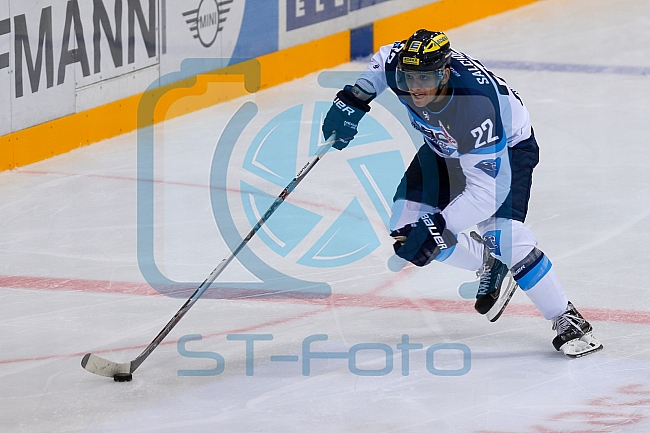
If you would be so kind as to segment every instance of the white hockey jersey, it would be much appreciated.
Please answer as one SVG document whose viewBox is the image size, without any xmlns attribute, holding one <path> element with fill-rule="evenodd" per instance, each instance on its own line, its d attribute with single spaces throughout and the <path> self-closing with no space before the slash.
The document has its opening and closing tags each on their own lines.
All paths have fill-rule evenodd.
<svg viewBox="0 0 650 433">
<path fill-rule="evenodd" d="M 398 42 L 392 45 L 383 46 L 372 58 L 367 69 L 355 83 L 368 93 L 381 93 L 389 88 L 396 94 L 408 111 L 412 126 L 423 135 L 425 143 L 439 156 L 458 160 L 466 179 L 465 189 L 442 212 L 449 230 L 456 233 L 471 227 L 495 214 L 510 192 L 511 174 L 508 149 L 531 136 L 529 113 L 516 92 L 508 86 L 506 82 L 489 71 L 478 61 L 458 51 L 452 50 L 450 69 L 450 79 L 451 95 L 445 106 L 434 112 L 427 107 L 416 107 L 409 94 L 397 88 L 395 76 L 398 55 L 405 42 Z"/>
</svg>

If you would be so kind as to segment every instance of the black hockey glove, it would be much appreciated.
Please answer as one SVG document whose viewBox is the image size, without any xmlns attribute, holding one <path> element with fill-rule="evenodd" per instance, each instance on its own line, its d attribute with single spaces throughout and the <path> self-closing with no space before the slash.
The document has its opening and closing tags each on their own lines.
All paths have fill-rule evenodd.
<svg viewBox="0 0 650 433">
<path fill-rule="evenodd" d="M 343 90 L 339 91 L 323 122 L 322 129 L 323 134 L 326 141 L 335 131 L 337 140 L 332 146 L 340 151 L 347 146 L 357 133 L 358 123 L 366 113 L 370 111 L 370 107 L 368 103 L 356 97 L 351 91 L 352 86 L 346 85 Z"/>
<path fill-rule="evenodd" d="M 427 265 L 439 255 L 441 251 L 453 247 L 457 242 L 455 235 L 449 231 L 445 229 L 446 223 L 443 217 L 440 213 L 429 213 L 424 215 L 415 223 L 410 224 L 394 231 L 390 234 L 396 241 L 393 246 L 396 255 L 421 267 Z"/>
</svg>

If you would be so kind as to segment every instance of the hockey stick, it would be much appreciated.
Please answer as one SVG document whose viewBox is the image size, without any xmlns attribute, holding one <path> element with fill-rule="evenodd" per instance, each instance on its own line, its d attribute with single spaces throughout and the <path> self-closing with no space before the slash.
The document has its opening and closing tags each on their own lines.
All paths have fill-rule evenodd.
<svg viewBox="0 0 650 433">
<path fill-rule="evenodd" d="M 130 381 L 133 373 L 147 358 L 171 331 L 228 265 L 244 247 L 270 217 L 280 205 L 306 176 L 316 164 L 329 150 L 336 141 L 335 135 L 332 135 L 328 141 L 319 148 L 315 156 L 305 164 L 295 177 L 280 194 L 270 207 L 235 249 L 225 258 L 218 265 L 176 313 L 147 347 L 134 360 L 124 363 L 117 363 L 89 353 L 82 358 L 81 365 L 84 369 L 94 374 L 107 377 L 113 377 L 115 381 Z"/>
</svg>

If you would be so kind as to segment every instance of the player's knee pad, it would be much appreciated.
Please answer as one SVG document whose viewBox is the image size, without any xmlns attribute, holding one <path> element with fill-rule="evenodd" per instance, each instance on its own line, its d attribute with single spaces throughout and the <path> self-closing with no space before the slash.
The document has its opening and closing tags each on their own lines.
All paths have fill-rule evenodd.
<svg viewBox="0 0 650 433">
<path fill-rule="evenodd" d="M 495 255 L 510 268 L 521 261 L 531 253 L 537 244 L 536 238 L 531 230 L 524 226 L 522 222 L 518 221 L 500 218 L 491 218 L 478 224 L 478 228 L 483 238 L 485 244 L 490 250 Z"/>
</svg>

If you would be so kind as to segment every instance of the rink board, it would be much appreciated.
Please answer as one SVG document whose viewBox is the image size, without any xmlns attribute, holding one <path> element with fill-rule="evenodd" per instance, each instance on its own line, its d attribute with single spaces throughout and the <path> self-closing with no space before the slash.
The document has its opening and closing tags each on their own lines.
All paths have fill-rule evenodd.
<svg viewBox="0 0 650 433">
<path fill-rule="evenodd" d="M 137 107 L 148 89 L 159 91 L 167 82 L 211 71 L 245 59 L 257 59 L 261 65 L 261 88 L 266 88 L 348 61 L 359 43 L 374 47 L 400 39 L 418 28 L 436 26 L 447 29 L 527 4 L 534 0 L 466 1 L 443 0 L 427 4 L 423 1 L 405 3 L 356 1 L 328 2 L 299 0 L 228 2 L 209 10 L 209 0 L 195 2 L 194 8 L 186 2 L 171 2 L 164 0 L 137 0 L 125 3 L 115 0 L 70 3 L 65 0 L 35 0 L 31 2 L 0 0 L 0 88 L 4 95 L 0 100 L 0 171 L 22 166 L 137 129 Z M 178 78 L 186 59 L 205 59 L 205 64 Z M 214 104 L 242 95 L 229 89 L 220 91 L 209 103 Z M 361 38 L 351 40 L 351 30 L 361 28 Z M 202 106 L 186 108 L 164 118 L 193 111 Z"/>
</svg>

